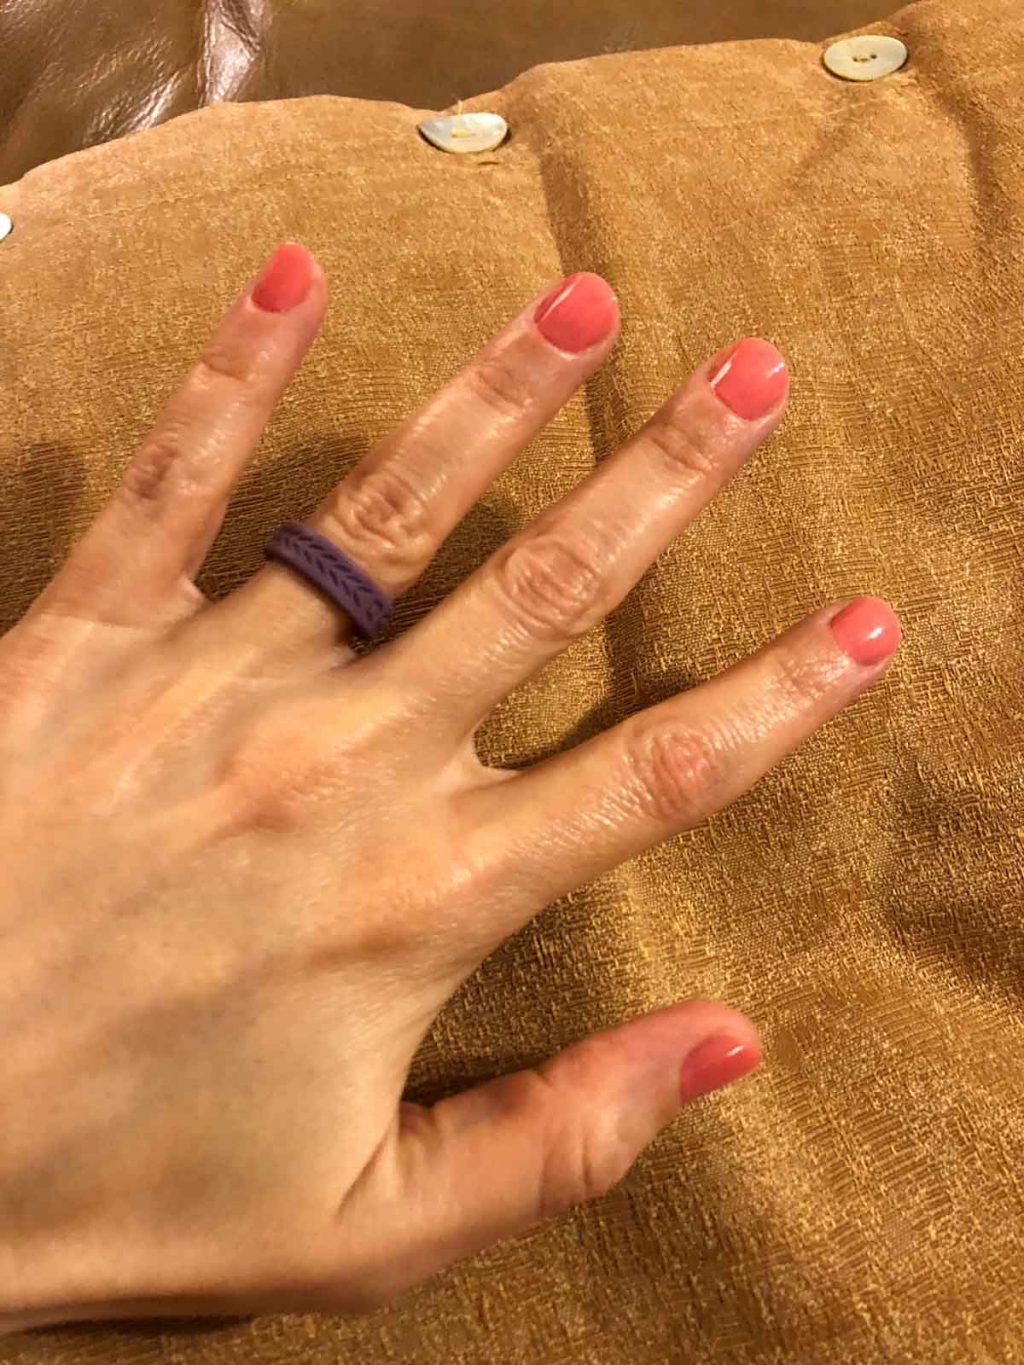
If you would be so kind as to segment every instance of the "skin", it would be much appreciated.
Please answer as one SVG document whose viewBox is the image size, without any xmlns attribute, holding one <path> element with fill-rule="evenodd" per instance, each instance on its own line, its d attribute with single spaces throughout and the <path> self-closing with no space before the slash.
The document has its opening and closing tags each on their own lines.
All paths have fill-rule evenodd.
<svg viewBox="0 0 1024 1365">
<path fill-rule="evenodd" d="M 122 483 L 50 584 L 0 644 L 0 836 L 5 852 L 0 900 L 0 1325 L 7 1330 L 75 1318 L 293 1310 L 366 1311 L 455 1261 L 609 1189 L 680 1107 L 680 1063 L 704 1039 L 726 1035 L 757 1054 L 754 1024 L 722 1003 L 685 1001 L 576 1042 L 544 1063 L 426 1107 L 401 1101 L 411 1058 L 446 1000 L 487 955 L 557 896 L 717 811 L 876 680 L 886 665 L 860 666 L 838 648 L 825 607 L 726 672 L 524 772 L 487 769 L 475 756 L 473 733 L 498 701 L 604 616 L 780 422 L 785 401 L 756 422 L 736 417 L 709 386 L 713 358 L 687 379 L 629 442 L 397 640 L 356 657 L 345 617 L 286 566 L 270 562 L 227 598 L 211 605 L 192 582 L 269 415 L 318 331 L 328 293 L 316 264 L 309 296 L 289 313 L 264 313 L 242 292 L 127 467 Z M 475 500 L 608 354 L 616 334 L 576 356 L 555 349 L 531 321 L 540 294 L 422 409 L 390 433 L 325 499 L 310 523 L 344 547 L 393 595 L 409 587 Z"/>
</svg>

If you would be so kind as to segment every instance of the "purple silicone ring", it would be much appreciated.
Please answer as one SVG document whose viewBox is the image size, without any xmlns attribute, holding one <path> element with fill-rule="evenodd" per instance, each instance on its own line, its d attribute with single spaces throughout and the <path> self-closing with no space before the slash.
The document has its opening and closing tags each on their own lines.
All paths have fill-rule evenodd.
<svg viewBox="0 0 1024 1365">
<path fill-rule="evenodd" d="M 348 613 L 360 634 L 368 638 L 380 633 L 386 625 L 392 613 L 392 602 L 363 570 L 332 542 L 301 522 L 286 522 L 279 527 L 264 547 L 264 555 L 286 563 L 327 594 L 334 603 Z"/>
</svg>

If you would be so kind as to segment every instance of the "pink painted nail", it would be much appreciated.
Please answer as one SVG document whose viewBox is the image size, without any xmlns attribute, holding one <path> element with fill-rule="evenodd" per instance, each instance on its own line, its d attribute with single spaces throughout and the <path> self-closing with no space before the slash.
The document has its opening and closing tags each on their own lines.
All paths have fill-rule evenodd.
<svg viewBox="0 0 1024 1365">
<path fill-rule="evenodd" d="M 313 275 L 313 263 L 310 254 L 299 243 L 287 242 L 280 245 L 267 263 L 251 292 L 252 303 L 266 311 L 278 313 L 286 312 L 303 301 L 308 294 Z"/>
<path fill-rule="evenodd" d="M 761 338 L 751 337 L 742 340 L 725 353 L 720 362 L 716 359 L 709 382 L 719 398 L 735 413 L 746 420 L 753 420 L 764 415 L 784 397 L 788 384 L 786 362 L 774 346 Z"/>
<path fill-rule="evenodd" d="M 760 1049 L 756 1042 L 740 1040 L 725 1033 L 706 1038 L 686 1056 L 682 1064 L 680 1076 L 680 1099 L 685 1103 L 724 1086 L 754 1070 L 761 1060 Z"/>
<path fill-rule="evenodd" d="M 884 600 L 870 596 L 863 596 L 848 604 L 832 618 L 830 625 L 837 642 L 847 655 L 859 664 L 868 666 L 877 664 L 894 653 L 900 643 L 902 634 L 900 622 L 894 611 Z"/>
<path fill-rule="evenodd" d="M 589 272 L 578 272 L 568 276 L 540 302 L 534 314 L 534 321 L 543 336 L 558 349 L 573 353 L 581 352 L 606 337 L 616 325 L 618 314 L 617 298 L 608 283 L 599 276 Z"/>
</svg>

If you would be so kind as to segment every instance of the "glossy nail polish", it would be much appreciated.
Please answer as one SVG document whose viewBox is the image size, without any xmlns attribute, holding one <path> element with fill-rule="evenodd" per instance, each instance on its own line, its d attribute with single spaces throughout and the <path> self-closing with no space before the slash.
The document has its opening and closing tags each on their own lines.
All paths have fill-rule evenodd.
<svg viewBox="0 0 1024 1365">
<path fill-rule="evenodd" d="M 736 414 L 746 420 L 754 420 L 764 415 L 784 397 L 788 386 L 788 375 L 785 360 L 773 345 L 761 338 L 751 337 L 742 340 L 729 350 L 714 367 L 709 382 L 719 399 Z"/>
<path fill-rule="evenodd" d="M 680 1075 L 680 1093 L 682 1102 L 686 1103 L 719 1088 L 751 1072 L 761 1061 L 760 1049 L 755 1041 L 744 1040 L 725 1034 L 710 1036 L 696 1046 L 683 1060 Z"/>
<path fill-rule="evenodd" d="M 534 314 L 534 322 L 544 337 L 558 349 L 572 353 L 581 352 L 606 337 L 616 325 L 618 312 L 616 296 L 606 281 L 591 272 L 578 272 L 567 277 L 541 301 Z"/>
<path fill-rule="evenodd" d="M 865 595 L 849 603 L 832 618 L 830 624 L 833 635 L 844 652 L 857 663 L 867 666 L 878 664 L 895 652 L 901 641 L 901 625 L 894 611 L 884 600 Z"/>
<path fill-rule="evenodd" d="M 286 312 L 303 301 L 309 292 L 313 274 L 313 261 L 306 249 L 297 243 L 287 242 L 280 245 L 267 263 L 251 291 L 252 302 L 262 310 L 277 313 Z"/>
</svg>

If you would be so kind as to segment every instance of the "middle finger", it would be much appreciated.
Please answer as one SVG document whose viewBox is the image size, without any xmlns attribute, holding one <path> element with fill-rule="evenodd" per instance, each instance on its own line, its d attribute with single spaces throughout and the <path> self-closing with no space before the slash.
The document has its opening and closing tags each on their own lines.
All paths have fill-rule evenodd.
<svg viewBox="0 0 1024 1365">
<path fill-rule="evenodd" d="M 438 699 L 447 716 L 446 736 L 460 740 L 469 736 L 503 697 L 613 610 L 671 539 L 686 527 L 780 421 L 789 389 L 785 360 L 769 342 L 752 336 L 719 353 L 687 379 L 638 433 L 573 490 L 513 537 L 436 609 L 388 647 L 388 665 L 410 692 Z"/>
</svg>

